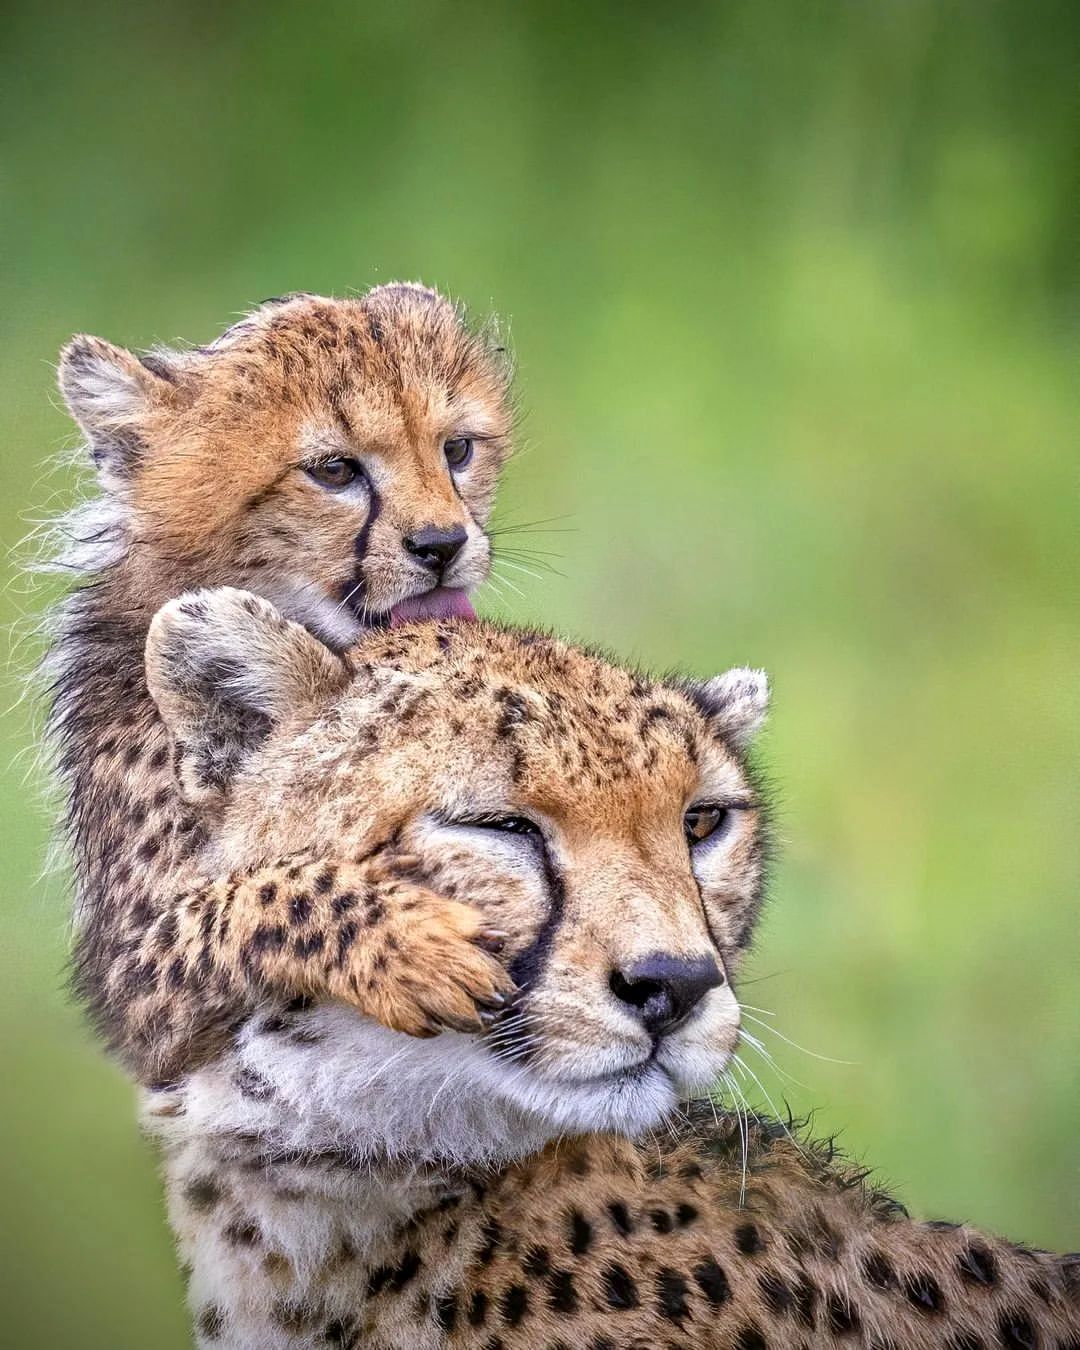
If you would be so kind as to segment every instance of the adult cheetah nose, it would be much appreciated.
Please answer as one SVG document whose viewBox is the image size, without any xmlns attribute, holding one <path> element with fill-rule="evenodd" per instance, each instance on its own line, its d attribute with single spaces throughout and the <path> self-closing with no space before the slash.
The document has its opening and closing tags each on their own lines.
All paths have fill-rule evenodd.
<svg viewBox="0 0 1080 1350">
<path fill-rule="evenodd" d="M 461 525 L 445 528 L 429 525 L 418 529 L 403 539 L 404 548 L 431 572 L 441 575 L 459 553 L 467 539 L 467 530 Z"/>
<path fill-rule="evenodd" d="M 683 1023 L 708 992 L 724 983 L 724 976 L 713 956 L 686 958 L 660 953 L 643 958 L 621 970 L 612 971 L 608 984 L 615 997 L 634 1011 L 649 1034 L 655 1036 L 670 1032 Z"/>
</svg>

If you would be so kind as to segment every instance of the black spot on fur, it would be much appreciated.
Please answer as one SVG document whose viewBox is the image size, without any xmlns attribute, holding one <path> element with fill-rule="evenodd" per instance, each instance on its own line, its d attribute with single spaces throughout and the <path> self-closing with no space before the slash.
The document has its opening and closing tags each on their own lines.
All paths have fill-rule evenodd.
<svg viewBox="0 0 1080 1350">
<path fill-rule="evenodd" d="M 928 1315 L 941 1313 L 944 1308 L 945 1300 L 939 1284 L 931 1275 L 918 1273 L 907 1277 L 904 1288 L 908 1301 L 921 1312 Z"/>
<path fill-rule="evenodd" d="M 381 1266 L 371 1271 L 368 1278 L 368 1295 L 374 1297 L 380 1294 L 387 1283 L 392 1273 L 389 1267 Z"/>
<path fill-rule="evenodd" d="M 735 1245 L 742 1254 L 749 1256 L 755 1256 L 761 1253 L 765 1247 L 765 1243 L 755 1225 L 751 1223 L 745 1223 L 736 1228 L 734 1235 Z"/>
<path fill-rule="evenodd" d="M 860 1319 L 857 1311 L 846 1297 L 834 1292 L 829 1294 L 826 1303 L 829 1328 L 838 1335 L 853 1334 L 859 1331 Z"/>
<path fill-rule="evenodd" d="M 523 1269 L 527 1277 L 531 1279 L 540 1279 L 546 1277 L 551 1269 L 549 1250 L 543 1246 L 532 1246 L 526 1251 L 523 1261 Z"/>
<path fill-rule="evenodd" d="M 693 1278 L 701 1291 L 712 1306 L 719 1307 L 730 1298 L 730 1287 L 725 1271 L 711 1258 L 705 1258 L 693 1270 Z"/>
<path fill-rule="evenodd" d="M 209 1213 L 219 1203 L 223 1193 L 221 1187 L 210 1177 L 200 1177 L 192 1180 L 184 1189 L 184 1196 L 193 1209 L 200 1213 Z"/>
<path fill-rule="evenodd" d="M 571 1252 L 578 1257 L 587 1252 L 593 1240 L 593 1232 L 592 1225 L 579 1210 L 574 1209 L 570 1212 L 569 1221 L 570 1234 L 569 1243 Z"/>
<path fill-rule="evenodd" d="M 963 1278 L 967 1282 L 988 1287 L 993 1286 L 997 1280 L 997 1269 L 993 1255 L 988 1248 L 978 1243 L 973 1243 L 958 1256 L 958 1267 Z"/>
<path fill-rule="evenodd" d="M 894 1269 L 888 1259 L 879 1250 L 868 1253 L 863 1259 L 862 1264 L 864 1274 L 868 1282 L 876 1288 L 883 1290 L 891 1289 L 896 1284 L 896 1277 Z"/>
<path fill-rule="evenodd" d="M 759 1276 L 758 1283 L 763 1299 L 771 1312 L 778 1315 L 787 1313 L 793 1307 L 794 1299 L 792 1291 L 785 1281 L 775 1272 L 768 1271 Z"/>
<path fill-rule="evenodd" d="M 670 1268 L 662 1268 L 656 1275 L 657 1303 L 658 1311 L 665 1319 L 680 1324 L 690 1313 L 688 1300 L 689 1286 L 682 1274 Z"/>
<path fill-rule="evenodd" d="M 613 1264 L 606 1267 L 602 1273 L 604 1295 L 610 1307 L 617 1309 L 625 1309 L 636 1308 L 639 1304 L 639 1298 L 635 1281 L 622 1265 Z"/>
<path fill-rule="evenodd" d="M 250 950 L 255 953 L 279 951 L 285 944 L 287 937 L 286 929 L 281 925 L 274 925 L 264 924 L 257 927 L 250 940 Z"/>
<path fill-rule="evenodd" d="M 456 1324 L 458 1310 L 456 1296 L 451 1293 L 437 1298 L 435 1302 L 435 1316 L 439 1326 L 444 1332 L 449 1333 L 453 1331 Z"/>
<path fill-rule="evenodd" d="M 336 939 L 337 953 L 336 959 L 339 966 L 343 965 L 345 958 L 357 935 L 358 929 L 356 924 L 351 921 L 345 921 L 338 930 Z"/>
<path fill-rule="evenodd" d="M 671 1232 L 674 1226 L 674 1222 L 671 1216 L 667 1211 L 660 1209 L 650 1211 L 649 1215 L 650 1221 L 655 1231 L 662 1234 L 666 1234 Z"/>
<path fill-rule="evenodd" d="M 553 1310 L 567 1314 L 572 1314 L 577 1310 L 579 1301 L 574 1285 L 572 1273 L 566 1269 L 553 1271 L 548 1281 L 548 1302 Z"/>
<path fill-rule="evenodd" d="M 488 1298 L 484 1292 L 479 1290 L 474 1292 L 471 1298 L 468 1313 L 469 1324 L 473 1326 L 482 1326 L 486 1319 L 488 1307 Z"/>
<path fill-rule="evenodd" d="M 236 1247 L 253 1247 L 259 1242 L 261 1235 L 257 1226 L 252 1220 L 243 1220 L 231 1223 L 224 1230 L 223 1236 L 230 1244 Z"/>
<path fill-rule="evenodd" d="M 341 1347 L 345 1350 L 350 1350 L 358 1343 L 355 1339 L 355 1324 L 336 1318 L 328 1322 L 323 1330 L 323 1338 L 329 1345 Z"/>
<path fill-rule="evenodd" d="M 1028 1317 L 1019 1310 L 1007 1310 L 1000 1315 L 998 1324 L 1000 1339 L 1006 1350 L 1037 1350 L 1038 1343 L 1036 1333 Z"/>
<path fill-rule="evenodd" d="M 222 1310 L 215 1306 L 211 1305 L 200 1310 L 197 1320 L 198 1330 L 206 1339 L 218 1339 L 224 1330 L 225 1320 Z"/>
<path fill-rule="evenodd" d="M 687 1227 L 696 1221 L 699 1216 L 699 1211 L 694 1205 L 684 1202 L 678 1205 L 675 1214 L 677 1224 L 682 1227 Z"/>
<path fill-rule="evenodd" d="M 620 1201 L 613 1201 L 606 1207 L 613 1226 L 621 1236 L 629 1236 L 635 1229 L 626 1205 Z"/>
<path fill-rule="evenodd" d="M 502 1240 L 502 1228 L 496 1220 L 489 1220 L 484 1226 L 481 1234 L 483 1245 L 477 1255 L 478 1262 L 482 1265 L 489 1264 Z"/>
<path fill-rule="evenodd" d="M 794 1315 L 799 1324 L 810 1329 L 815 1325 L 818 1290 L 809 1278 L 804 1274 L 799 1277 L 794 1289 Z"/>
<path fill-rule="evenodd" d="M 504 1293 L 501 1303 L 501 1312 L 503 1319 L 508 1325 L 515 1326 L 519 1324 L 528 1312 L 528 1296 L 525 1287 L 521 1285 L 512 1285 Z"/>
<path fill-rule="evenodd" d="M 391 1271 L 388 1280 L 388 1288 L 395 1292 L 399 1291 L 415 1277 L 421 1266 L 421 1259 L 415 1251 L 408 1251 L 402 1258 L 398 1266 Z"/>
<path fill-rule="evenodd" d="M 750 1324 L 739 1330 L 735 1345 L 735 1350 L 768 1350 L 768 1343 L 758 1327 L 754 1324 Z"/>
<path fill-rule="evenodd" d="M 308 959 L 322 951 L 325 945 L 325 934 L 321 932 L 316 932 L 304 937 L 300 937 L 295 940 L 293 947 L 296 956 L 302 960 Z"/>
</svg>

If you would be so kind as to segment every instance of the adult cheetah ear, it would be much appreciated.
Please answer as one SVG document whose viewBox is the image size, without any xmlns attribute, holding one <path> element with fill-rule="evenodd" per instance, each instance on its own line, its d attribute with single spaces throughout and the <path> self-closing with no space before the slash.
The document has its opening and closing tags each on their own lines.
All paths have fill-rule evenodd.
<svg viewBox="0 0 1080 1350">
<path fill-rule="evenodd" d="M 709 722 L 718 737 L 730 743 L 738 752 L 745 749 L 763 724 L 767 715 L 770 696 L 768 678 L 765 671 L 739 667 L 702 682 L 691 682 L 686 688 L 687 693 Z"/>
<path fill-rule="evenodd" d="M 58 373 L 59 387 L 69 411 L 87 437 L 92 457 L 106 487 L 118 487 L 140 467 L 146 447 L 139 429 L 146 414 L 173 396 L 178 373 L 164 350 L 139 357 L 102 339 L 78 334 L 62 349 Z"/>
<path fill-rule="evenodd" d="M 253 594 L 232 588 L 192 591 L 164 605 L 151 623 L 146 646 L 147 685 L 177 748 L 177 774 L 184 793 L 192 800 L 210 804 L 225 794 L 236 775 L 278 725 L 311 715 L 348 682 L 347 666 L 303 627 L 284 618 L 273 606 Z"/>
</svg>

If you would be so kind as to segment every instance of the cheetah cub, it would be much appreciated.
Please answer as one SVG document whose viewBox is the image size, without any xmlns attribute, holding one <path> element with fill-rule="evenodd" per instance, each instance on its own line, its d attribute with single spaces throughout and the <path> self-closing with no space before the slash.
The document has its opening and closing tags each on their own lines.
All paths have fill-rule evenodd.
<svg viewBox="0 0 1080 1350">
<path fill-rule="evenodd" d="M 253 989 L 232 1041 L 216 1058 L 145 1094 L 145 1121 L 163 1145 L 170 1212 L 187 1269 L 198 1343 L 205 1350 L 435 1350 L 622 1350 L 669 1347 L 757 1350 L 833 1346 L 1075 1349 L 1080 1325 L 1080 1265 L 951 1225 L 919 1224 L 822 1149 L 761 1124 L 741 1133 L 735 1118 L 691 1097 L 708 1091 L 738 1042 L 740 1009 L 732 986 L 762 890 L 764 818 L 745 750 L 766 709 L 762 675 L 741 669 L 702 683 L 653 682 L 549 637 L 451 621 L 369 634 L 341 660 L 257 598 L 225 590 L 177 600 L 154 621 L 148 646 L 149 687 L 177 744 L 180 780 L 196 802 L 210 761 L 218 791 L 195 862 L 221 882 L 206 882 L 149 923 L 134 962 L 141 981 L 164 989 L 200 978 Z M 511 1005 L 481 1034 L 410 1038 L 357 1013 L 358 999 L 443 981 L 446 952 L 409 948 L 400 918 L 415 901 L 386 905 L 381 887 L 313 860 L 332 856 L 447 896 L 468 895 L 506 937 L 503 959 L 518 990 Z M 315 974 L 305 999 L 276 998 L 278 971 L 300 954 Z M 289 871 L 271 861 L 295 849 Z"/>
<path fill-rule="evenodd" d="M 61 355 L 60 382 L 66 402 L 88 440 L 102 494 L 64 523 L 65 564 L 82 582 L 62 607 L 48 672 L 52 696 L 51 732 L 67 797 L 67 826 L 77 874 L 76 985 L 107 1041 L 142 1082 L 165 1078 L 227 1042 L 246 988 L 174 967 L 162 991 L 131 957 L 171 894 L 190 883 L 203 838 L 196 806 L 217 794 L 230 766 L 215 753 L 186 760 L 186 799 L 177 791 L 165 729 L 145 686 L 144 649 L 151 617 L 165 601 L 192 587 L 230 583 L 260 594 L 339 651 L 367 628 L 434 616 L 472 616 L 468 595 L 489 573 L 490 541 L 485 531 L 511 427 L 507 363 L 493 335 L 472 333 L 449 301 L 418 285 L 388 285 L 353 300 L 297 295 L 265 303 L 206 348 L 135 355 L 95 338 L 76 337 Z M 410 897 L 425 920 L 411 930 L 424 952 L 445 938 L 454 951 L 443 980 L 406 1001 L 372 1003 L 354 989 L 353 1001 L 395 1027 L 419 1033 L 446 1024 L 475 1026 L 499 999 L 506 980 L 483 948 L 497 943 L 472 908 L 383 877 L 374 863 L 344 872 L 356 887 L 377 886 L 389 911 Z M 295 995 L 310 987 L 315 956 L 294 952 L 276 961 L 278 992 Z M 325 651 L 320 669 L 339 669 L 338 658 Z M 460 951 L 462 937 L 476 939 L 472 951 Z"/>
</svg>

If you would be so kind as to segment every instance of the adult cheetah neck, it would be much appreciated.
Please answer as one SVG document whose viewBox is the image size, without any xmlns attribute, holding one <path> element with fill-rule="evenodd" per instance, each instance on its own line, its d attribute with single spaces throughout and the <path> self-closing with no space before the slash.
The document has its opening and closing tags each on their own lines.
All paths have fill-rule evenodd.
<svg viewBox="0 0 1080 1350">
<path fill-rule="evenodd" d="M 339 1154 L 259 1155 L 251 1141 L 203 1136 L 184 1142 L 182 1094 L 159 1100 L 168 1161 L 170 1211 L 192 1274 L 191 1298 L 200 1346 L 231 1350 L 307 1350 L 315 1346 L 482 1350 L 569 1346 L 594 1350 L 670 1346 L 719 1350 L 792 1350 L 828 1347 L 1075 1350 L 1080 1322 L 1080 1258 L 1060 1258 L 1010 1244 L 961 1225 L 920 1223 L 823 1148 L 791 1141 L 779 1126 L 750 1126 L 744 1171 L 740 1125 L 723 1113 L 688 1121 L 663 1141 L 636 1142 L 600 1135 L 565 1141 L 489 1174 L 392 1168 L 372 1173 Z"/>
</svg>

